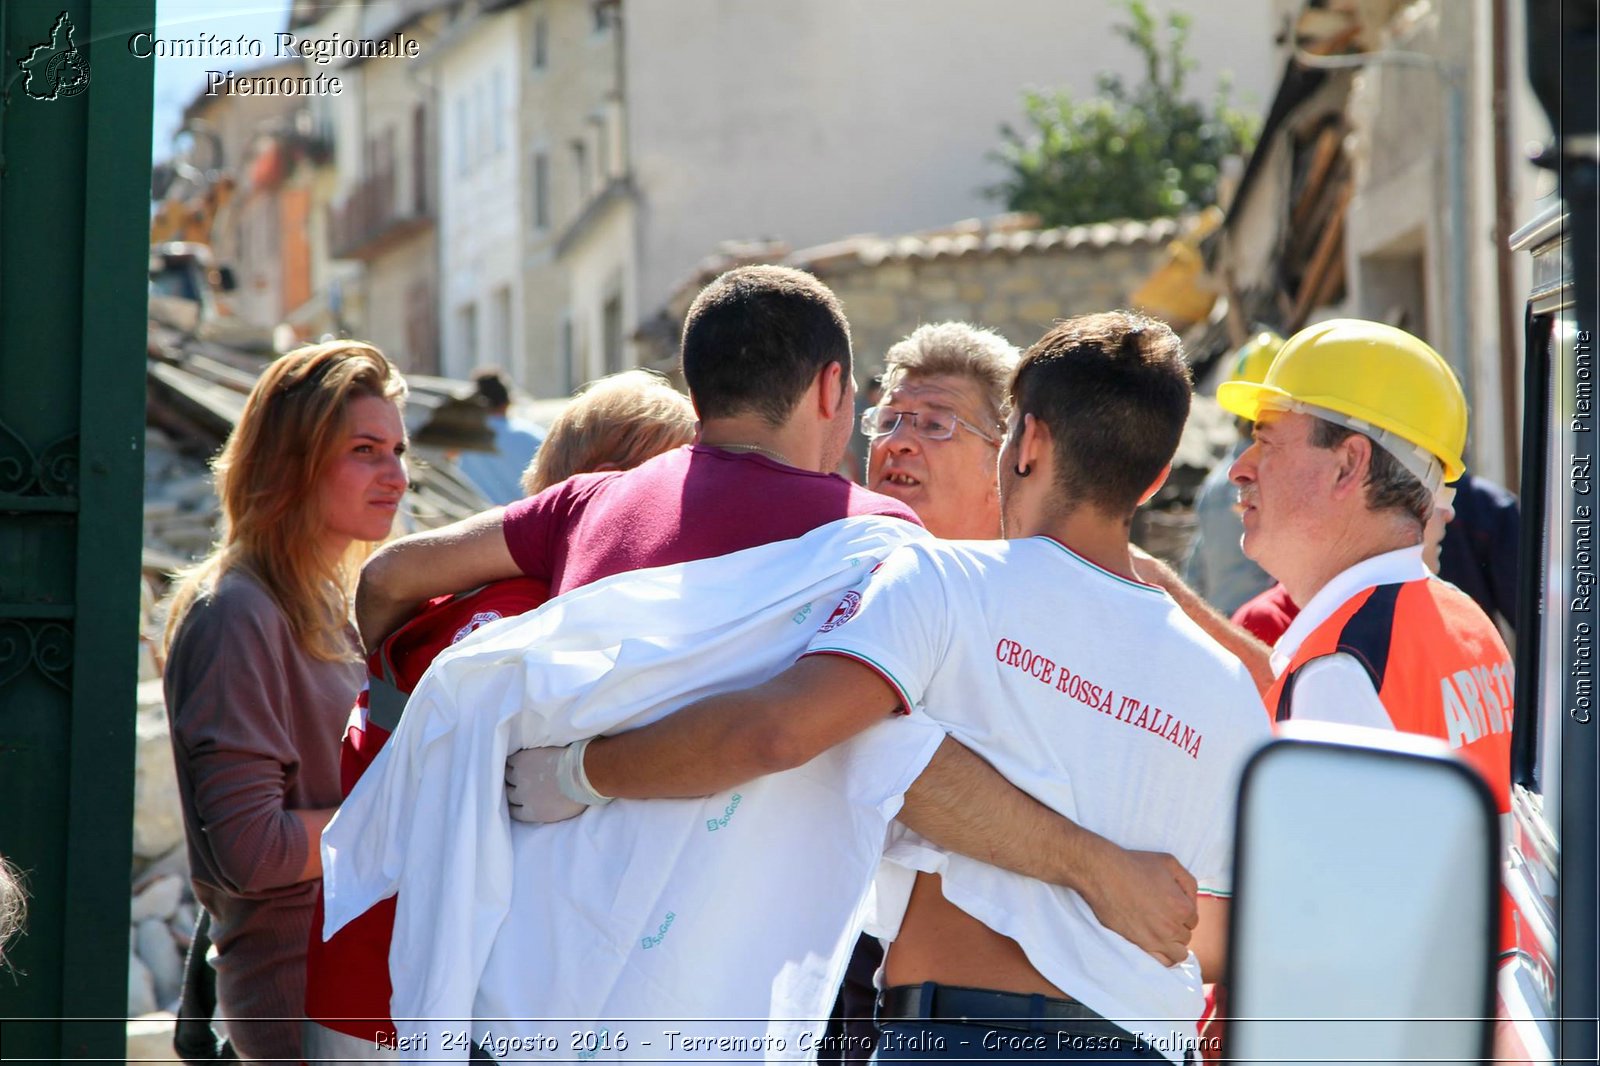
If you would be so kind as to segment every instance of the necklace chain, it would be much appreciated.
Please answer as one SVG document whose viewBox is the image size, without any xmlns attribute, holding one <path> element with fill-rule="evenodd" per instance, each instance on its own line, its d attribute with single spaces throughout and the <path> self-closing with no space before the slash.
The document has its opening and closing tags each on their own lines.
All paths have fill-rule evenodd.
<svg viewBox="0 0 1600 1066">
<path fill-rule="evenodd" d="M 794 465 L 790 460 L 781 454 L 758 445 L 750 444 L 731 443 L 711 445 L 721 450 L 741 452 L 752 452 L 761 454 L 790 467 Z"/>
</svg>

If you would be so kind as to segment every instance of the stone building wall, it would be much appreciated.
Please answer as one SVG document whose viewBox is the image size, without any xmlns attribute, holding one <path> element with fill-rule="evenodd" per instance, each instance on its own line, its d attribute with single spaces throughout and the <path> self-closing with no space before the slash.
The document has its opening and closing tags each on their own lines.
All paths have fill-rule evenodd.
<svg viewBox="0 0 1600 1066">
<path fill-rule="evenodd" d="M 1170 222 L 947 236 L 886 242 L 857 241 L 845 252 L 802 253 L 794 258 L 830 285 L 844 304 L 852 329 L 861 378 L 880 368 L 886 349 L 921 323 L 955 319 L 994 329 L 1023 349 L 1039 338 L 1056 320 L 1073 315 L 1128 306 L 1128 296 L 1160 263 L 1165 243 L 1176 234 L 1176 225 Z"/>
<path fill-rule="evenodd" d="M 776 262 L 808 270 L 827 283 L 842 300 L 852 328 L 858 377 L 862 382 L 881 367 L 886 349 L 921 323 L 956 319 L 994 329 L 1022 348 L 1032 344 L 1057 319 L 1091 311 L 1128 307 L 1130 294 L 1162 263 L 1166 245 L 1183 231 L 1185 223 L 1171 219 L 1038 229 L 1029 215 L 1012 215 L 965 223 L 947 229 L 897 237 L 860 236 L 792 253 L 781 244 L 730 246 L 707 260 L 675 292 L 665 309 L 638 337 L 645 363 L 666 370 L 672 366 L 684 314 L 697 291 L 721 271 L 745 263 Z"/>
</svg>

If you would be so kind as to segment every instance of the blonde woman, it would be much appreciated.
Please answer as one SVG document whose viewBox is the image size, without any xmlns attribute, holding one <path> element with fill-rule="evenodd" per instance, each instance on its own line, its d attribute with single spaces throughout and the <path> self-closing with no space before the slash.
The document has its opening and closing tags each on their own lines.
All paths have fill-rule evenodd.
<svg viewBox="0 0 1600 1066">
<path fill-rule="evenodd" d="M 552 422 L 544 442 L 520 478 L 524 496 L 532 496 L 578 472 L 628 470 L 669 449 L 692 443 L 698 422 L 691 402 L 661 375 L 647 370 L 628 370 L 589 382 Z"/>
<path fill-rule="evenodd" d="M 195 894 L 211 917 L 218 1009 L 234 1050 L 242 1060 L 301 1059 L 299 1016 L 303 1015 L 305 951 L 321 871 L 318 839 L 340 797 L 338 758 L 341 729 L 365 674 L 357 638 L 349 620 L 351 594 L 359 566 L 374 542 L 387 538 L 407 485 L 402 377 L 375 347 L 357 342 L 333 342 L 299 349 L 270 364 L 252 390 L 237 426 L 213 466 L 224 522 L 222 540 L 210 556 L 183 575 L 168 615 L 164 683 Z"/>
</svg>

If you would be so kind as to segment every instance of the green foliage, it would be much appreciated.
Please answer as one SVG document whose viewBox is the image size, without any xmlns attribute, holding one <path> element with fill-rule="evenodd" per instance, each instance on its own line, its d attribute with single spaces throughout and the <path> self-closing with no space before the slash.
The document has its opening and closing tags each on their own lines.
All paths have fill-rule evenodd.
<svg viewBox="0 0 1600 1066">
<path fill-rule="evenodd" d="M 1182 96 L 1186 79 L 1195 64 L 1186 53 L 1191 19 L 1175 11 L 1167 18 L 1164 48 L 1156 19 L 1142 0 L 1124 0 L 1128 22 L 1116 25 L 1116 32 L 1139 52 L 1145 64 L 1145 81 L 1131 91 L 1116 74 L 1100 73 L 1095 97 L 1078 102 L 1066 91 L 1024 93 L 1025 131 L 1003 123 L 1001 148 L 990 154 L 1007 168 L 1006 179 L 984 191 L 1013 210 L 1037 213 L 1045 225 L 1076 225 L 1117 219 L 1167 217 L 1215 203 L 1220 164 L 1227 155 L 1249 156 L 1259 128 L 1256 119 L 1230 106 L 1230 83 L 1224 78 L 1209 109 Z"/>
</svg>

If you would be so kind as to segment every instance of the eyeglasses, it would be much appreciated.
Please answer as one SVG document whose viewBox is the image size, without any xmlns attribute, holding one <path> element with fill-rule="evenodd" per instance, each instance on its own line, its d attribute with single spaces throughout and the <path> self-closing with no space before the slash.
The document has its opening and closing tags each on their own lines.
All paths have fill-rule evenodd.
<svg viewBox="0 0 1600 1066">
<path fill-rule="evenodd" d="M 957 424 L 992 445 L 998 445 L 1000 440 L 977 426 L 949 412 L 939 411 L 904 411 L 884 406 L 876 406 L 865 409 L 860 420 L 860 430 L 870 441 L 894 433 L 904 418 L 909 418 L 912 429 L 924 440 L 941 441 L 951 439 Z"/>
</svg>

